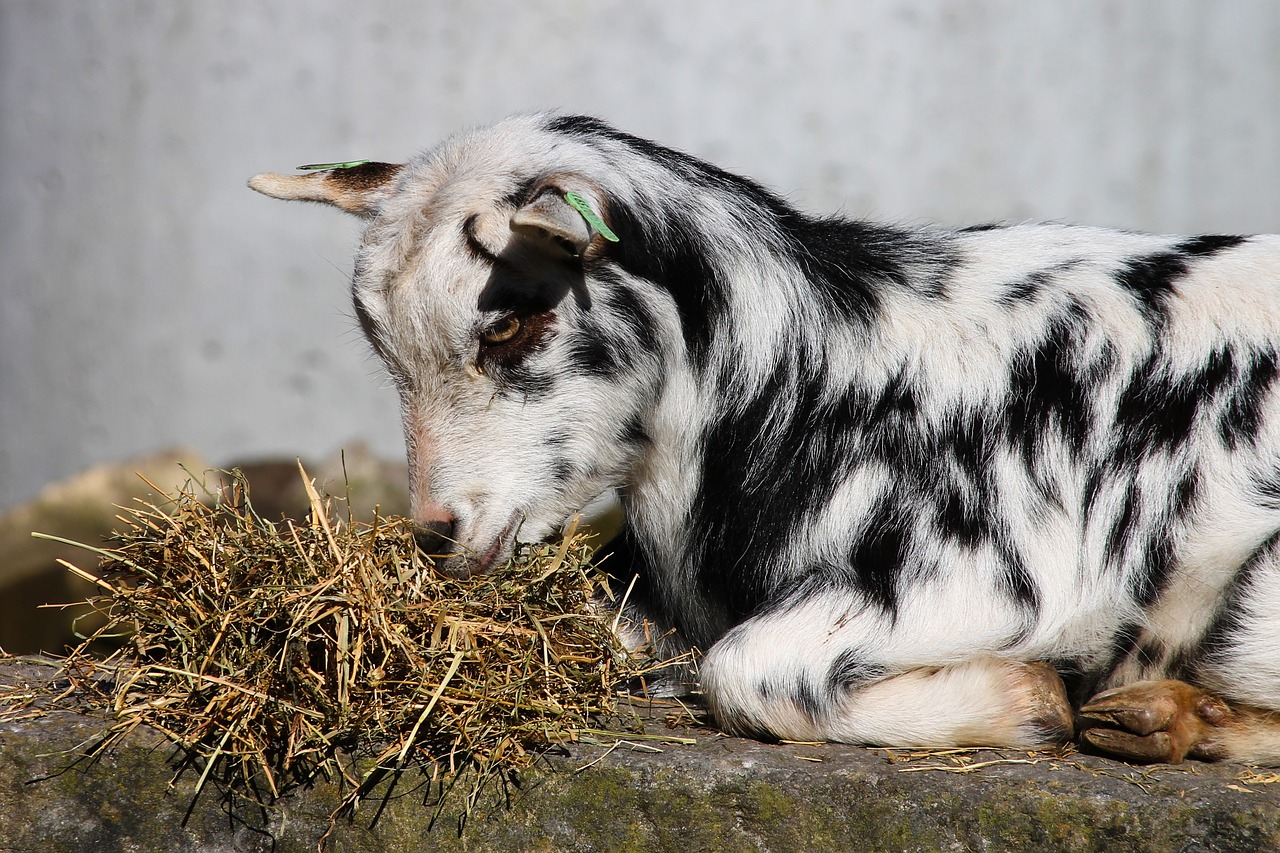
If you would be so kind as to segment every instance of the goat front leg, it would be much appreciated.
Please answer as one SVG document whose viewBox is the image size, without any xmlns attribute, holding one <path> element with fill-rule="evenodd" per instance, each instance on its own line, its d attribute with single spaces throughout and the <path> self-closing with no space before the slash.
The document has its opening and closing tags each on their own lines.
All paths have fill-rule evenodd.
<svg viewBox="0 0 1280 853">
<path fill-rule="evenodd" d="M 719 726 L 726 732 L 765 739 L 824 740 L 879 746 L 943 748 L 961 746 L 1039 748 L 1065 743 L 1073 734 L 1073 715 L 1062 681 L 1051 665 L 976 654 L 953 664 L 904 667 L 891 663 L 895 649 L 881 646 L 882 657 L 866 653 L 868 632 L 859 640 L 855 617 L 820 622 L 816 617 L 836 611 L 819 601 L 745 621 L 712 647 L 701 664 L 701 680 L 707 702 Z"/>
</svg>

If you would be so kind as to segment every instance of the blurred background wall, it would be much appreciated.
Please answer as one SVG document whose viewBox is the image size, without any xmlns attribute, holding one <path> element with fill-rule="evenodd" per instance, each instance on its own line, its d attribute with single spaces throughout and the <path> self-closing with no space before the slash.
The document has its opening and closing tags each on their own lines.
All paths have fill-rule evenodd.
<svg viewBox="0 0 1280 853">
<path fill-rule="evenodd" d="M 551 107 L 591 113 L 755 177 L 807 209 L 910 222 L 1057 219 L 1157 231 L 1280 232 L 1280 5 L 1270 0 L 1085 0 L 1034 4 L 1019 0 L 792 0 L 782 3 L 574 0 L 466 2 L 312 0 L 308 3 L 0 0 L 0 509 L 28 499 L 43 485 L 97 462 L 183 444 L 212 459 L 325 454 L 361 439 L 387 457 L 401 454 L 395 399 L 349 319 L 346 283 L 358 224 L 333 210 L 276 203 L 244 189 L 249 174 L 318 161 L 403 158 L 454 131 L 523 110 Z"/>
</svg>

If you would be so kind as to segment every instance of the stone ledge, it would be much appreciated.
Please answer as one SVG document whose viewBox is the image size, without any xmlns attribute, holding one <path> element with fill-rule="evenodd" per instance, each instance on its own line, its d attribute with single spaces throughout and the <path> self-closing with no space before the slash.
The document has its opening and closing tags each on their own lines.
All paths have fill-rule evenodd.
<svg viewBox="0 0 1280 853">
<path fill-rule="evenodd" d="M 370 803 L 354 820 L 337 822 L 326 851 L 492 850 L 677 851 L 715 850 L 798 851 L 1260 851 L 1280 849 L 1280 785 L 1248 781 L 1241 767 L 1190 764 L 1178 767 L 1137 768 L 1090 756 L 1053 759 L 1013 752 L 978 752 L 971 760 L 996 762 L 965 774 L 927 769 L 949 763 L 943 757 L 892 759 L 888 752 L 838 745 L 767 745 L 694 728 L 673 733 L 697 739 L 694 745 L 660 744 L 661 752 L 575 745 L 521 775 L 517 786 L 487 790 L 462 835 L 457 833 L 458 797 L 450 797 L 435 823 L 423 779 L 402 778 L 385 802 Z M 0 851 L 315 851 L 342 796 L 335 784 L 291 792 L 266 809 L 207 788 L 193 800 L 198 773 L 185 771 L 172 784 L 174 750 L 155 732 L 142 732 L 95 762 L 74 762 L 73 755 L 103 724 L 75 713 L 63 711 L 0 725 Z M 0 665 L 0 681 L 39 679 L 49 669 L 11 664 Z M 649 721 L 652 734 L 665 732 L 660 720 Z"/>
</svg>

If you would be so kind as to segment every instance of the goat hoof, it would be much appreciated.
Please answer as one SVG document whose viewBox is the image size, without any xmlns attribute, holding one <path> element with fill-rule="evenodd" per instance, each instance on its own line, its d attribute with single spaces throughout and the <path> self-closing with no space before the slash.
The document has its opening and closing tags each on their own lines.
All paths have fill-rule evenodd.
<svg viewBox="0 0 1280 853">
<path fill-rule="evenodd" d="M 1221 757 L 1215 738 L 1215 730 L 1231 721 L 1233 716 L 1229 707 L 1219 698 L 1185 682 L 1167 680 L 1135 683 L 1100 693 L 1080 709 L 1081 740 L 1101 752 L 1130 761 L 1153 763 L 1179 763 L 1188 757 L 1211 760 Z"/>
</svg>

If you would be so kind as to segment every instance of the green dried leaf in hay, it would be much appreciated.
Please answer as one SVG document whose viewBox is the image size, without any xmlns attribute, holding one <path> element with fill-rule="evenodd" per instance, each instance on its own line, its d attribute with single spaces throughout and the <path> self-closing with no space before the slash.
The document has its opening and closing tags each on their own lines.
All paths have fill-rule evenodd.
<svg viewBox="0 0 1280 853">
<path fill-rule="evenodd" d="M 162 501 L 125 510 L 126 525 L 98 566 L 104 593 L 89 602 L 108 622 L 66 660 L 64 668 L 84 690 L 94 690 L 115 716 L 114 738 L 141 724 L 155 727 L 212 765 L 221 759 L 245 780 L 259 772 L 274 793 L 282 773 L 289 781 L 342 773 L 340 753 L 375 753 L 375 769 L 356 782 L 355 799 L 372 773 L 423 759 L 456 768 L 470 763 L 485 773 L 530 762 L 532 748 L 572 740 L 597 717 L 615 711 L 617 685 L 641 672 L 617 643 L 605 618 L 592 612 L 591 601 L 602 588 L 603 576 L 588 565 L 592 547 L 587 537 L 570 532 L 561 543 L 535 547 L 490 574 L 466 580 L 443 578 L 417 549 L 408 520 L 377 518 L 369 522 L 334 521 L 309 482 L 312 510 L 308 523 L 270 522 L 254 514 L 243 479 L 235 477 L 206 503 L 192 486 Z M 103 662 L 87 651 L 93 639 L 127 632 L 126 646 Z"/>
</svg>

